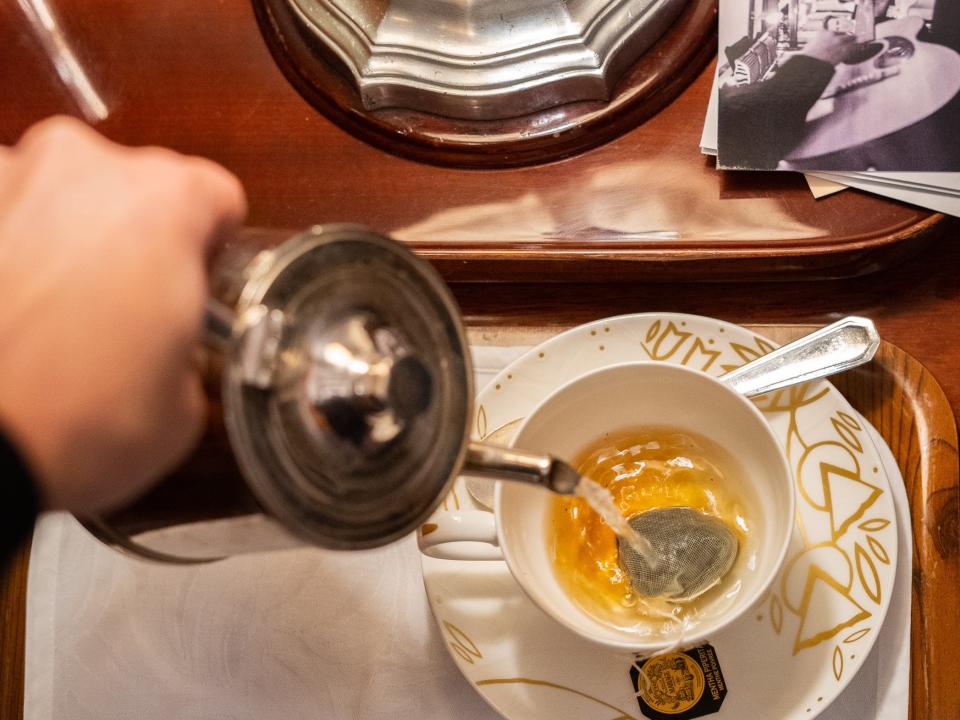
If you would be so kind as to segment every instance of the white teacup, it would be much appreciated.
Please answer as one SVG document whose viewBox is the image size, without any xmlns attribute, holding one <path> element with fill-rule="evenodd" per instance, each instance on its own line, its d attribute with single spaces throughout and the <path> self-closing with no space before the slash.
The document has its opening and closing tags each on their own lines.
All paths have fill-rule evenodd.
<svg viewBox="0 0 960 720">
<path fill-rule="evenodd" d="M 741 468 L 747 495 L 754 499 L 752 534 L 755 539 L 752 562 L 737 563 L 732 571 L 742 586 L 732 601 L 715 614 L 708 614 L 681 638 L 684 646 L 695 646 L 715 635 L 749 610 L 767 590 L 781 566 L 793 532 L 795 499 L 792 476 L 780 442 L 756 407 L 747 399 L 706 373 L 664 363 L 640 362 L 610 366 L 579 377 L 550 395 L 525 419 L 512 444 L 517 448 L 546 453 L 569 460 L 606 433 L 646 426 L 674 427 L 704 436 L 727 450 Z M 430 556 L 461 560 L 504 559 L 520 587 L 543 611 L 577 634 L 608 647 L 645 655 L 675 644 L 680 637 L 648 636 L 607 624 L 589 614 L 570 598 L 559 582 L 549 552 L 548 527 L 554 495 L 541 487 L 519 483 L 499 482 L 496 489 L 493 514 L 481 511 L 447 512 L 436 514 L 427 533 L 418 533 L 420 549 Z"/>
</svg>

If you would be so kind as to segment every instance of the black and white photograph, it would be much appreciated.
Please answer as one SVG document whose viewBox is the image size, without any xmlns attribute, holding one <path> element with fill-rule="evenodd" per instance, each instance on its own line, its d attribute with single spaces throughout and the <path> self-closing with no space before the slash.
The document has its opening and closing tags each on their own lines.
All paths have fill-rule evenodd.
<svg viewBox="0 0 960 720">
<path fill-rule="evenodd" d="M 955 135 L 960 123 L 960 3 L 956 0 L 725 0 L 721 1 L 718 64 L 719 107 L 718 166 L 724 169 L 824 171 L 905 171 L 960 172 L 960 143 Z"/>
</svg>

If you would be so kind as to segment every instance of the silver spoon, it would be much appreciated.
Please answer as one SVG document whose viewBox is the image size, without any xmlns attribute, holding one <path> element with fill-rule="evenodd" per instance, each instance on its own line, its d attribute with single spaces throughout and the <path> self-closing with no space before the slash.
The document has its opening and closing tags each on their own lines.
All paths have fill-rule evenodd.
<svg viewBox="0 0 960 720">
<path fill-rule="evenodd" d="M 743 395 L 753 397 L 786 387 L 835 374 L 869 362 L 873 358 L 880 343 L 880 338 L 872 321 L 862 317 L 848 316 L 773 351 L 721 376 L 719 380 Z M 482 506 L 492 510 L 495 479 L 467 475 L 466 484 L 469 494 Z M 569 494 L 573 488 L 550 487 L 555 492 Z M 509 438 L 493 438 L 495 442 Z"/>
</svg>

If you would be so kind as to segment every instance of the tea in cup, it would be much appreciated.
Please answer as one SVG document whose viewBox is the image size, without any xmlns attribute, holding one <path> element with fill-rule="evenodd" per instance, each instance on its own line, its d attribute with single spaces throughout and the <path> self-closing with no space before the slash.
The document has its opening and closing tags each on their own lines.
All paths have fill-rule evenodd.
<svg viewBox="0 0 960 720">
<path fill-rule="evenodd" d="M 719 632 L 750 609 L 766 591 L 782 565 L 793 530 L 795 500 L 792 476 L 781 445 L 763 416 L 750 401 L 716 379 L 693 369 L 661 363 L 637 362 L 607 367 L 581 376 L 551 394 L 524 420 L 511 445 L 564 458 L 611 493 L 615 506 L 629 518 L 663 507 L 687 507 L 729 524 L 738 541 L 736 560 L 717 585 L 691 600 L 677 602 L 668 597 L 641 597 L 633 590 L 620 560 L 618 538 L 581 498 L 558 496 L 536 486 L 501 481 L 496 488 L 493 514 L 481 511 L 443 512 L 433 518 L 434 531 L 419 535 L 420 548 L 429 555 L 454 559 L 503 559 L 528 597 L 552 618 L 579 635 L 605 646 L 645 655 L 676 645 L 694 646 Z"/>
</svg>

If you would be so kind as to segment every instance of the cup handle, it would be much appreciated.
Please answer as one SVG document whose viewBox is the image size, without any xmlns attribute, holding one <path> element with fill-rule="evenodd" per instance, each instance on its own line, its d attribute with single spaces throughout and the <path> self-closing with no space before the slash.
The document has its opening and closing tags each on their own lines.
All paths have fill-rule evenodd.
<svg viewBox="0 0 960 720">
<path fill-rule="evenodd" d="M 453 560 L 502 560 L 503 556 L 498 543 L 495 517 L 491 512 L 474 510 L 472 511 L 442 512 L 433 517 L 418 530 L 417 538 L 420 551 L 430 557 Z"/>
</svg>

